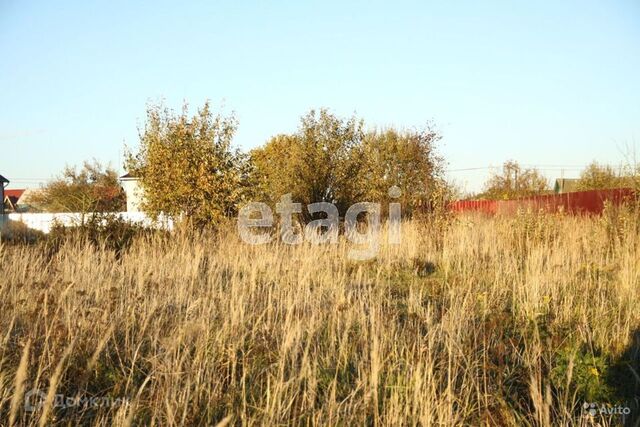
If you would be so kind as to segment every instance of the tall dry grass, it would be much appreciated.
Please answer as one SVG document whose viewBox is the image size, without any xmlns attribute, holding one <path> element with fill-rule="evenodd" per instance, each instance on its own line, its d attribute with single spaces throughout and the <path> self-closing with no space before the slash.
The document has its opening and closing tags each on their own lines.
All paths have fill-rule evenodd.
<svg viewBox="0 0 640 427">
<path fill-rule="evenodd" d="M 179 233 L 172 237 L 142 237 L 122 254 L 72 239 L 54 252 L 35 245 L 0 246 L 0 420 L 21 425 L 284 425 L 594 425 L 615 425 L 623 421 L 622 415 L 586 417 L 582 406 L 587 398 L 602 403 L 632 405 L 640 384 L 636 335 L 640 327 L 640 253 L 637 217 L 617 212 L 593 219 L 525 214 L 507 218 L 462 217 L 440 223 L 414 221 L 404 224 L 401 246 L 382 245 L 378 258 L 369 262 L 348 261 L 348 242 L 327 246 L 289 246 L 278 244 L 254 247 L 241 243 L 233 230 L 217 236 Z M 56 396 L 126 398 L 125 403 L 109 405 L 86 404 L 64 408 L 56 406 Z M 22 401 L 27 390 L 40 389 L 44 396 L 36 410 L 27 413 Z"/>
</svg>

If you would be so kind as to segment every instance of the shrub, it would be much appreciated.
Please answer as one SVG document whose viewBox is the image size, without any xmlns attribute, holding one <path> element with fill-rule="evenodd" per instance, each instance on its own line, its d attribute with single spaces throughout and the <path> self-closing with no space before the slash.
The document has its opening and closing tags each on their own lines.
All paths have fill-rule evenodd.
<svg viewBox="0 0 640 427">
<path fill-rule="evenodd" d="M 38 230 L 32 229 L 22 222 L 14 221 L 9 221 L 0 229 L 0 240 L 5 244 L 34 244 L 44 237 L 44 233 Z"/>
<path fill-rule="evenodd" d="M 50 253 L 54 253 L 66 242 L 76 240 L 85 241 L 97 247 L 116 252 L 117 258 L 131 246 L 134 240 L 138 237 L 158 232 L 119 217 L 113 214 L 95 214 L 90 216 L 88 221 L 78 226 L 65 226 L 55 223 L 45 241 Z"/>
</svg>

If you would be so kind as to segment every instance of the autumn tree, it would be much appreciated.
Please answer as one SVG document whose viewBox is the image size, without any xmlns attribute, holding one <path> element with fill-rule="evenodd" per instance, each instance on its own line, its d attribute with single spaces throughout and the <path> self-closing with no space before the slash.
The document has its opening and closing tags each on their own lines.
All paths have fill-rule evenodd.
<svg viewBox="0 0 640 427">
<path fill-rule="evenodd" d="M 364 169 L 359 181 L 366 190 L 367 199 L 377 201 L 385 204 L 390 201 L 388 192 L 391 187 L 396 186 L 401 190 L 401 196 L 397 199 L 405 209 L 405 213 L 410 214 L 415 208 L 432 206 L 438 197 L 444 197 L 448 187 L 443 178 L 443 170 L 444 160 L 436 153 L 436 143 L 442 138 L 435 130 L 428 128 L 421 130 L 401 131 L 390 128 L 382 131 L 372 131 L 366 134 L 363 140 Z"/>
<path fill-rule="evenodd" d="M 302 118 L 297 132 L 289 135 L 281 135 L 274 137 L 263 146 L 250 152 L 258 187 L 266 199 L 272 203 L 277 201 L 282 195 L 291 193 L 293 200 L 305 204 L 327 201 L 336 205 L 342 214 L 350 204 L 364 196 L 365 190 L 358 180 L 364 161 L 362 154 L 363 122 L 355 117 L 342 119 L 332 114 L 325 108 L 318 111 L 312 110 Z"/>
<path fill-rule="evenodd" d="M 109 166 L 104 166 L 95 160 L 91 162 L 85 162 L 81 168 L 67 166 L 60 175 L 51 180 L 38 191 L 33 193 L 30 202 L 40 209 L 51 212 L 73 212 L 77 213 L 104 212 L 116 212 L 125 210 L 125 195 L 119 183 L 117 172 Z"/>
<path fill-rule="evenodd" d="M 540 172 L 535 169 L 522 168 L 516 161 L 508 161 L 503 164 L 501 172 L 495 173 L 491 176 L 485 185 L 484 192 L 479 195 L 479 198 L 496 200 L 501 199 L 511 199 L 539 195 L 549 191 L 549 185 L 548 181 Z"/>
<path fill-rule="evenodd" d="M 288 135 L 282 134 L 273 137 L 264 145 L 251 151 L 250 157 L 255 184 L 260 198 L 274 205 L 282 195 L 291 193 L 296 201 L 308 192 L 306 183 L 302 178 L 302 173 L 297 169 L 302 162 L 302 150 L 297 135 Z"/>
<path fill-rule="evenodd" d="M 130 172 L 139 177 L 144 197 L 142 209 L 154 217 L 163 214 L 173 218 L 185 218 L 198 227 L 217 224 L 225 218 L 236 215 L 239 204 L 246 198 L 248 189 L 248 166 L 245 155 L 232 148 L 232 140 L 237 128 L 237 121 L 234 115 L 225 116 L 213 113 L 208 102 L 191 117 L 188 113 L 188 105 L 184 105 L 179 114 L 161 105 L 149 105 L 146 122 L 140 133 L 140 143 L 137 152 L 128 152 L 126 165 Z"/>
<path fill-rule="evenodd" d="M 616 172 L 614 168 L 608 165 L 602 165 L 594 161 L 583 170 L 578 181 L 576 186 L 579 191 L 618 188 L 628 186 L 633 186 L 630 177 L 624 175 Z"/>
<path fill-rule="evenodd" d="M 268 201 L 275 203 L 282 195 L 291 193 L 293 200 L 306 204 L 323 201 L 335 204 L 342 215 L 352 203 L 367 201 L 385 203 L 389 200 L 389 189 L 395 186 L 399 187 L 401 195 L 398 199 L 405 208 L 405 213 L 410 213 L 412 208 L 426 203 L 445 187 L 443 176 L 443 159 L 436 154 L 435 146 L 440 137 L 432 128 L 418 131 L 399 131 L 394 129 L 365 131 L 363 121 L 355 117 L 345 119 L 337 117 L 324 109 L 318 111 L 312 110 L 302 117 L 299 130 L 295 134 L 274 136 L 266 145 L 252 151 L 251 156 L 258 188 Z"/>
</svg>

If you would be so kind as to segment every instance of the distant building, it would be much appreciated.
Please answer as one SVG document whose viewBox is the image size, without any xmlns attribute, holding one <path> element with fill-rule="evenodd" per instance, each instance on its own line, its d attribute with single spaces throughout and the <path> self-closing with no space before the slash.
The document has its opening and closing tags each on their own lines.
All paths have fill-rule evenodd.
<svg viewBox="0 0 640 427">
<path fill-rule="evenodd" d="M 39 212 L 38 207 L 34 205 L 33 195 L 39 191 L 39 189 L 4 189 L 4 194 L 3 205 L 5 213 L 18 213 Z"/>
<path fill-rule="evenodd" d="M 120 177 L 120 181 L 126 195 L 127 212 L 140 212 L 143 198 L 143 194 L 139 178 L 128 173 Z"/>
<path fill-rule="evenodd" d="M 34 200 L 34 196 L 41 192 L 41 189 L 35 188 L 28 188 L 30 189 L 20 190 L 23 192 L 20 196 L 17 201 L 16 212 L 23 213 L 30 213 L 41 212 L 42 210 L 38 203 Z M 11 189 L 6 191 L 12 191 Z"/>
<path fill-rule="evenodd" d="M 577 185 L 579 180 L 580 179 L 560 178 L 556 179 L 554 187 L 554 193 L 560 194 L 578 191 Z"/>
<path fill-rule="evenodd" d="M 25 191 L 24 189 L 4 189 L 4 196 L 3 201 L 5 212 L 18 212 L 18 203 L 22 196 Z"/>
</svg>

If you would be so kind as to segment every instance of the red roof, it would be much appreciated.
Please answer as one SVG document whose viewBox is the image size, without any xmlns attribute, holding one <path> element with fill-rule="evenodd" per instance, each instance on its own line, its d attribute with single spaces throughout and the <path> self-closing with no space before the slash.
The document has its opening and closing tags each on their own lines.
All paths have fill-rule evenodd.
<svg viewBox="0 0 640 427">
<path fill-rule="evenodd" d="M 21 197 L 25 190 L 26 189 L 5 189 L 4 191 L 5 197 L 9 197 L 14 198 L 17 200 Z"/>
</svg>

